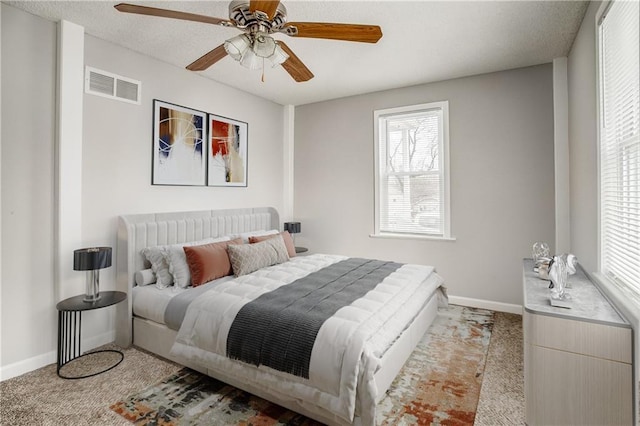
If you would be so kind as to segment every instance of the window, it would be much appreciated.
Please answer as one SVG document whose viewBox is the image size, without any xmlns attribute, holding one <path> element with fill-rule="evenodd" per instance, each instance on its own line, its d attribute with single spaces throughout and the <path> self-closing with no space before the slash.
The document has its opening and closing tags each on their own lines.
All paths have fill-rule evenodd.
<svg viewBox="0 0 640 426">
<path fill-rule="evenodd" d="M 640 297 L 640 130 L 639 15 L 639 2 L 616 1 L 609 4 L 599 21 L 599 160 L 600 234 L 600 272 L 620 287 Z"/>
<path fill-rule="evenodd" d="M 448 101 L 374 111 L 376 153 L 375 170 L 375 236 L 391 235 L 399 236 L 405 235 L 441 238 L 450 238 L 448 158 Z"/>
</svg>

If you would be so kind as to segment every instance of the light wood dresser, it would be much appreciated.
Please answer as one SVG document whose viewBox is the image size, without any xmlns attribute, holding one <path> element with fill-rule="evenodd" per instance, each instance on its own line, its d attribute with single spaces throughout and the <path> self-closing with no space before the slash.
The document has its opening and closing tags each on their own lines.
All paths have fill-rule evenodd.
<svg viewBox="0 0 640 426">
<path fill-rule="evenodd" d="M 589 279 L 579 265 L 576 274 L 569 276 L 567 291 L 571 294 L 573 302 L 571 309 L 550 306 L 548 281 L 540 279 L 533 269 L 533 259 L 523 259 L 523 287 L 524 302 L 523 309 L 525 418 L 527 425 L 633 425 L 633 404 L 632 327 Z"/>
</svg>

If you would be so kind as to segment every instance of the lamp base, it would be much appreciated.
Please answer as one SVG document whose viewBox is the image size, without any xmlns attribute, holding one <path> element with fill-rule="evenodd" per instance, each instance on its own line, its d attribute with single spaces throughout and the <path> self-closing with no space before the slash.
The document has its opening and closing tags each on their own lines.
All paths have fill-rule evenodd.
<svg viewBox="0 0 640 426">
<path fill-rule="evenodd" d="M 99 290 L 99 270 L 91 270 L 87 272 L 87 278 L 85 292 L 85 296 L 82 301 L 88 303 L 93 303 L 97 302 L 101 298 Z"/>
<path fill-rule="evenodd" d="M 100 300 L 101 299 L 101 295 L 99 294 L 95 295 L 85 295 L 84 299 L 83 297 L 83 302 L 92 303 L 94 303 Z"/>
</svg>

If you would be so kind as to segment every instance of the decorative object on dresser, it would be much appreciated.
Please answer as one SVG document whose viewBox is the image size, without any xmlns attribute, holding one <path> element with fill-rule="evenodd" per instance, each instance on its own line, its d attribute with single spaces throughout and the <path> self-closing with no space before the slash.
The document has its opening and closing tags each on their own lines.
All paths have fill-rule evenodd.
<svg viewBox="0 0 640 426">
<path fill-rule="evenodd" d="M 542 259 L 549 258 L 550 250 L 548 244 L 544 242 L 534 242 L 532 249 L 532 255 L 535 265 Z"/>
<path fill-rule="evenodd" d="M 590 424 L 605 425 L 633 424 L 633 394 L 632 329 L 630 324 L 603 295 L 578 264 L 573 263 L 577 272 L 566 279 L 571 286 L 573 304 L 570 310 L 552 306 L 549 300 L 548 281 L 541 280 L 533 270 L 533 259 L 523 259 L 524 310 L 523 315 L 524 348 L 525 409 L 526 425 Z"/>
<path fill-rule="evenodd" d="M 537 270 L 539 278 L 551 281 L 549 286 L 550 292 L 550 302 L 552 306 L 567 308 L 571 308 L 572 302 L 570 293 L 565 290 L 572 287 L 567 277 L 576 273 L 577 269 L 577 258 L 572 254 L 554 255 L 551 259 L 544 258 L 535 262 L 534 272 Z"/>
<path fill-rule="evenodd" d="M 550 302 L 552 306 L 571 308 L 571 295 L 566 292 L 568 273 L 567 264 L 563 256 L 555 255 L 550 263 L 549 276 L 551 282 L 550 287 Z"/>
<path fill-rule="evenodd" d="M 85 294 L 83 301 L 91 303 L 98 301 L 100 299 L 99 284 L 99 276 L 100 270 L 111 266 L 112 262 L 112 247 L 93 247 L 80 249 L 74 251 L 74 270 L 87 271 Z"/>
</svg>

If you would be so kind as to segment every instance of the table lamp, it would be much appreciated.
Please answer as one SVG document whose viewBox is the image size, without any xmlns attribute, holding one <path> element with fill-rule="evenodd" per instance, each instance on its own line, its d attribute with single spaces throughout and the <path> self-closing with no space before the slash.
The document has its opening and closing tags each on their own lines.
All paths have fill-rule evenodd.
<svg viewBox="0 0 640 426">
<path fill-rule="evenodd" d="M 110 267 L 112 263 L 112 247 L 93 247 L 91 248 L 85 248 L 74 250 L 74 270 L 87 271 L 85 295 L 83 301 L 92 303 L 100 300 L 99 285 L 99 270 L 105 268 Z"/>
<path fill-rule="evenodd" d="M 289 232 L 292 236 L 293 238 L 294 244 L 295 246 L 295 234 L 300 233 L 301 231 L 301 223 L 299 222 L 285 222 L 284 225 L 284 230 Z"/>
</svg>

